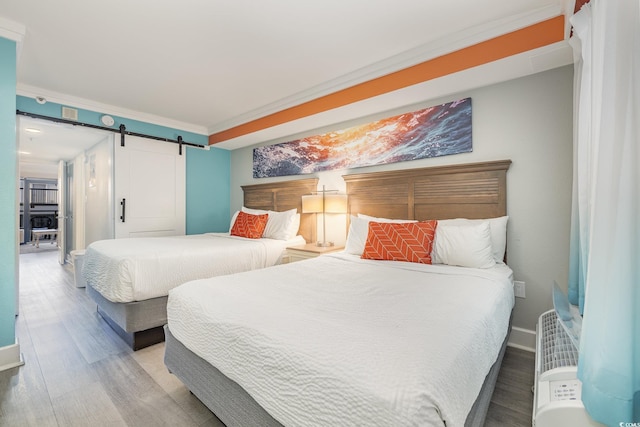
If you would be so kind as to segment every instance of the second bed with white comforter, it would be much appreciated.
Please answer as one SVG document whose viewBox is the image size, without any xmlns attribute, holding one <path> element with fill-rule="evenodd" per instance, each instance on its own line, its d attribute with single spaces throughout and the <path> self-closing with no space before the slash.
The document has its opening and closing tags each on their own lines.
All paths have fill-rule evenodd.
<svg viewBox="0 0 640 427">
<path fill-rule="evenodd" d="M 287 426 L 318 425 L 416 425 L 462 426 L 505 339 L 514 302 L 512 270 L 503 263 L 489 269 L 481 269 L 387 261 L 362 260 L 357 255 L 335 254 L 301 262 L 233 275 L 189 282 L 170 291 L 168 303 L 168 326 L 172 334 L 191 351 L 208 362 L 242 387 L 275 419 Z"/>
<path fill-rule="evenodd" d="M 305 244 L 304 238 L 298 236 L 291 240 L 253 239 L 231 236 L 227 233 L 206 233 L 197 235 L 162 237 L 117 239 L 97 241 L 88 247 L 85 255 L 83 273 L 89 285 L 110 301 L 118 303 L 140 301 L 167 295 L 169 290 L 187 281 L 267 267 L 279 263 L 286 246 Z"/>
</svg>

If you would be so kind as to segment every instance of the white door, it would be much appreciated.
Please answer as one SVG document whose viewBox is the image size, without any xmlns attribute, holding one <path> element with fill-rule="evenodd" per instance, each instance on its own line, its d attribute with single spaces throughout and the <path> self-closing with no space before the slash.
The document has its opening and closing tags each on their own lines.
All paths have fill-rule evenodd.
<svg viewBox="0 0 640 427">
<path fill-rule="evenodd" d="M 67 165 L 65 161 L 60 161 L 58 167 L 58 192 L 57 190 L 58 198 L 57 234 L 58 256 L 58 260 L 60 264 L 64 264 L 66 255 L 66 244 L 65 233 L 66 231 L 65 224 L 67 216 L 66 210 L 67 202 Z"/>
<path fill-rule="evenodd" d="M 126 135 L 124 148 L 120 143 L 120 138 L 115 138 L 115 181 L 115 238 L 181 235 L 185 234 L 186 187 L 185 182 L 185 149 L 180 156 L 178 144 L 163 142 Z"/>
</svg>

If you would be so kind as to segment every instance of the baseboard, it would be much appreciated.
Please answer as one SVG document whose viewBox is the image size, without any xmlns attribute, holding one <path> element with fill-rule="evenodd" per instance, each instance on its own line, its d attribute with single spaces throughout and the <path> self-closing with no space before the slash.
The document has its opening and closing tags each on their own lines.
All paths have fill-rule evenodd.
<svg viewBox="0 0 640 427">
<path fill-rule="evenodd" d="M 0 347 L 0 371 L 8 370 L 9 369 L 24 365 L 24 363 L 18 342 L 16 340 L 16 343 L 8 346 Z"/>
<path fill-rule="evenodd" d="M 525 329 L 513 326 L 511 331 L 508 342 L 508 346 L 532 352 L 535 352 L 536 342 L 536 335 L 535 331 Z"/>
</svg>

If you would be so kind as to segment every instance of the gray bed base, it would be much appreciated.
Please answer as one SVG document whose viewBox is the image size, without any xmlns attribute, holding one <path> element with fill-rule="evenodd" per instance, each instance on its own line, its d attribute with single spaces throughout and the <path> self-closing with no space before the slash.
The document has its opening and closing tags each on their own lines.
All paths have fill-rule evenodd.
<svg viewBox="0 0 640 427">
<path fill-rule="evenodd" d="M 86 290 L 89 295 L 97 304 L 97 311 L 110 326 L 134 351 L 164 341 L 164 332 L 163 327 L 167 322 L 167 296 L 159 297 L 146 300 L 126 303 L 115 303 L 107 299 L 89 284 L 87 284 Z"/>
<path fill-rule="evenodd" d="M 181 380 L 192 393 L 206 406 L 228 427 L 282 427 L 282 425 L 263 409 L 243 388 L 223 374 L 216 368 L 192 352 L 173 336 L 166 324 L 164 333 L 166 339 L 164 361 L 170 372 Z M 484 425 L 486 416 L 505 352 L 509 336 L 507 333 L 497 358 L 486 377 L 479 395 L 466 419 L 465 427 L 480 427 Z M 511 330 L 511 320 L 508 328 Z"/>
</svg>

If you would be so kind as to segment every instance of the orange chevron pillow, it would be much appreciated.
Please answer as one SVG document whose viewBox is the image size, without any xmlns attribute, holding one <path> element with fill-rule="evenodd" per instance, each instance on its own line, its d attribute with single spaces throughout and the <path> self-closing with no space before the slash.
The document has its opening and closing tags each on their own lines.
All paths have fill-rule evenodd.
<svg viewBox="0 0 640 427">
<path fill-rule="evenodd" d="M 261 238 L 265 230 L 269 214 L 254 215 L 240 211 L 237 216 L 229 235 L 255 239 Z"/>
<path fill-rule="evenodd" d="M 422 222 L 408 223 L 386 223 L 370 222 L 364 250 L 362 255 L 362 259 L 389 260 L 431 264 L 431 255 L 437 223 L 436 219 Z"/>
</svg>

